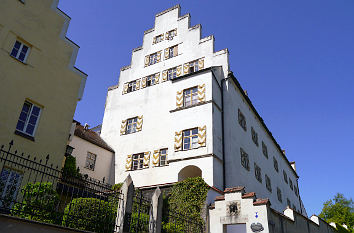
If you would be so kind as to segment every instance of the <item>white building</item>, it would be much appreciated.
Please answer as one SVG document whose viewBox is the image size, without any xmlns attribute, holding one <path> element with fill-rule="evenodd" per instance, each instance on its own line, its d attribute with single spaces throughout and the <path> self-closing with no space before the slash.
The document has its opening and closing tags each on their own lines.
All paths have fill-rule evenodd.
<svg viewBox="0 0 354 233">
<path fill-rule="evenodd" d="M 228 187 L 245 186 L 247 191 L 256 192 L 259 198 L 269 198 L 274 209 L 281 211 L 288 206 L 306 214 L 299 195 L 298 178 L 294 163 L 289 162 L 280 147 L 255 109 L 247 95 L 229 69 L 228 49 L 214 52 L 214 36 L 201 38 L 201 25 L 191 26 L 189 14 L 180 17 L 180 6 L 175 6 L 156 15 L 154 28 L 145 31 L 142 46 L 133 50 L 131 64 L 121 69 L 118 85 L 109 88 L 102 127 L 102 137 L 116 152 L 116 182 L 122 182 L 129 173 L 137 187 L 160 185 L 177 182 L 187 177 L 202 176 L 209 185 L 221 191 Z"/>
</svg>

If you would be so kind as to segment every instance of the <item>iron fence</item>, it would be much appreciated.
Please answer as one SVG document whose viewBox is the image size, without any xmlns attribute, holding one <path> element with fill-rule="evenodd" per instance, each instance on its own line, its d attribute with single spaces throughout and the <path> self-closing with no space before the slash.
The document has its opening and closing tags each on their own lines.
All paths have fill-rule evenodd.
<svg viewBox="0 0 354 233">
<path fill-rule="evenodd" d="M 95 232 L 112 232 L 117 230 L 119 226 L 116 225 L 117 210 L 121 204 L 122 196 L 121 192 L 113 191 L 111 185 L 87 176 L 70 176 L 57 166 L 50 165 L 50 155 L 46 156 L 45 159 L 38 159 L 13 150 L 13 140 L 6 150 L 4 144 L 0 148 L 0 212 L 4 214 L 37 221 L 54 224 L 77 229 Z"/>
</svg>

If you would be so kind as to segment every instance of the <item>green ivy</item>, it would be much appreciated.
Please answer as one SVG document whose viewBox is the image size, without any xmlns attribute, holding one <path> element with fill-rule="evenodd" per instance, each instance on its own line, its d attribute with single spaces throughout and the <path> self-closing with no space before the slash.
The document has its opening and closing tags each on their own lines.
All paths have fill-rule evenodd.
<svg viewBox="0 0 354 233">
<path fill-rule="evenodd" d="M 116 183 L 118 184 L 115 184 L 112 186 L 112 190 L 115 191 L 119 191 L 121 188 L 123 184 L 124 183 Z"/>
<path fill-rule="evenodd" d="M 60 224 L 61 220 L 61 214 L 56 211 L 57 206 L 59 202 L 59 196 L 53 187 L 52 183 L 48 182 L 42 183 L 37 182 L 36 184 L 28 183 L 21 191 L 23 198 L 22 203 L 16 203 L 12 211 L 12 214 L 21 218 L 30 219 L 37 221 L 55 224 Z"/>
<path fill-rule="evenodd" d="M 63 173 L 65 176 L 72 177 L 80 177 L 80 174 L 77 168 L 76 167 L 76 158 L 74 156 L 70 155 L 69 154 L 66 158 L 65 163 L 63 169 Z"/>
</svg>

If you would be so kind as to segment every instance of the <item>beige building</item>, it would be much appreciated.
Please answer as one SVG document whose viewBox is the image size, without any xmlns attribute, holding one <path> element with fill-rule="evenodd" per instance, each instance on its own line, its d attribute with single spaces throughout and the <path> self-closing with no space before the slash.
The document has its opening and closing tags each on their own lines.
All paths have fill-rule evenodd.
<svg viewBox="0 0 354 233">
<path fill-rule="evenodd" d="M 94 130 L 88 129 L 87 125 L 84 126 L 77 122 L 72 124 L 75 124 L 75 128 L 74 133 L 70 137 L 70 141 L 69 146 L 73 149 L 72 154 L 76 159 L 76 163 L 80 170 L 80 173 L 84 175 L 86 174 L 90 177 L 114 185 L 114 150 L 100 137 L 99 133 L 92 131 Z"/>
<path fill-rule="evenodd" d="M 51 163 L 55 166 L 61 166 L 63 160 L 70 128 L 77 103 L 82 97 L 87 75 L 74 66 L 79 47 L 73 42 L 66 38 L 66 32 L 71 18 L 57 8 L 58 0 L 2 0 L 0 10 L 0 104 L 1 108 L 0 117 L 0 144 L 7 144 L 14 139 L 14 147 L 23 153 L 43 158 L 49 154 Z"/>
</svg>

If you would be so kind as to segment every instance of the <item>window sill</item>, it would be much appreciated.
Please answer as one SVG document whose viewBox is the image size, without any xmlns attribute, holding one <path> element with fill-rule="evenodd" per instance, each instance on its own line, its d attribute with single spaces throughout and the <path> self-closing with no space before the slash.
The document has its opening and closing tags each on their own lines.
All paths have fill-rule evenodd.
<svg viewBox="0 0 354 233">
<path fill-rule="evenodd" d="M 192 105 L 186 107 L 182 107 L 171 110 L 170 109 L 170 113 L 171 113 L 187 109 L 195 107 L 200 106 L 207 104 L 212 103 L 212 100 L 208 100 L 210 101 L 205 101 Z"/>
<path fill-rule="evenodd" d="M 35 141 L 34 137 L 26 134 L 20 131 L 16 130 L 15 131 L 14 133 L 19 136 L 23 137 L 34 142 Z"/>
</svg>

